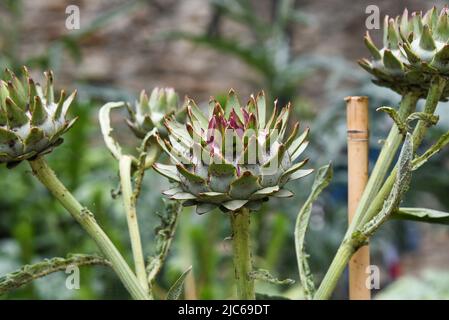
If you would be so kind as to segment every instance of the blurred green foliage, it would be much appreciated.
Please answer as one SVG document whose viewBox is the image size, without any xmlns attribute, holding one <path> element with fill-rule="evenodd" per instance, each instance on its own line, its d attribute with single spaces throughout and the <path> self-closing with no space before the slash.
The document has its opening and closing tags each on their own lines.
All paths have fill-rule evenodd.
<svg viewBox="0 0 449 320">
<path fill-rule="evenodd" d="M 449 275 L 447 271 L 427 269 L 417 276 L 405 276 L 400 278 L 391 284 L 375 297 L 380 300 L 445 300 L 449 299 Z"/>
</svg>

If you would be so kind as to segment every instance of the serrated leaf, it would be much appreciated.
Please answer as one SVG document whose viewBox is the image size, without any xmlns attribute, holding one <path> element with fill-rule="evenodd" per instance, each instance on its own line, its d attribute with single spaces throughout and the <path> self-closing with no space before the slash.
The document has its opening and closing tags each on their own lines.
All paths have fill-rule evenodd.
<svg viewBox="0 0 449 320">
<path fill-rule="evenodd" d="M 328 164 L 318 169 L 310 194 L 306 201 L 298 213 L 296 221 L 294 234 L 295 238 L 295 248 L 298 266 L 300 282 L 306 298 L 310 300 L 313 296 L 315 291 L 315 286 L 308 262 L 308 256 L 305 250 L 305 236 L 309 222 L 313 204 L 321 193 L 329 184 L 333 176 L 332 164 Z"/>
<path fill-rule="evenodd" d="M 278 285 L 290 285 L 295 283 L 296 282 L 292 279 L 288 279 L 280 280 L 272 275 L 271 275 L 269 271 L 264 269 L 258 269 L 250 272 L 250 277 L 255 280 L 258 280 Z"/>
<path fill-rule="evenodd" d="M 184 283 L 186 279 L 192 268 L 192 266 L 190 266 L 187 270 L 182 273 L 182 274 L 175 282 L 169 290 L 167 294 L 166 300 L 178 300 L 181 295 L 182 291 L 184 287 Z"/>
<path fill-rule="evenodd" d="M 162 268 L 166 260 L 173 241 L 175 232 L 179 217 L 183 207 L 179 201 L 170 201 L 163 199 L 164 205 L 164 209 L 161 213 L 157 214 L 160 219 L 160 224 L 157 226 L 156 231 L 155 246 L 156 250 L 155 254 L 150 257 L 149 258 L 146 269 L 150 286 L 153 286 L 155 280 Z"/>
<path fill-rule="evenodd" d="M 46 276 L 55 272 L 66 270 L 68 266 L 76 265 L 77 266 L 100 265 L 111 266 L 110 262 L 101 257 L 93 255 L 77 254 L 73 254 L 65 258 L 56 257 L 56 258 L 49 259 L 30 265 L 26 265 L 16 271 L 0 277 L 0 295 L 25 285 L 36 279 Z"/>
</svg>

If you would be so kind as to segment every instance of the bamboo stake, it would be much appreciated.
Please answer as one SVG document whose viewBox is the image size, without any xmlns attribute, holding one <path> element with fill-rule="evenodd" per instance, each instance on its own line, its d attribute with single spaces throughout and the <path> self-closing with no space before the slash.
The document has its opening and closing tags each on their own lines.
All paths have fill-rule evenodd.
<svg viewBox="0 0 449 320">
<path fill-rule="evenodd" d="M 368 98 L 359 96 L 346 97 L 347 109 L 347 128 L 348 150 L 348 219 L 350 224 L 354 215 L 368 179 L 368 158 L 369 134 Z M 370 264 L 370 257 L 369 246 L 367 245 L 358 250 L 353 256 L 349 264 L 349 296 L 350 300 L 369 300 L 371 297 L 370 288 L 367 287 L 367 269 Z"/>
</svg>

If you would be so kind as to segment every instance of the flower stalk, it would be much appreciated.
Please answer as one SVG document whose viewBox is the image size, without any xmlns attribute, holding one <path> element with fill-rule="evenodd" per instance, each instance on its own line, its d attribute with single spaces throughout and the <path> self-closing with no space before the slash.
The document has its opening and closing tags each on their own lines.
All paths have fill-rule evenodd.
<svg viewBox="0 0 449 320">
<path fill-rule="evenodd" d="M 352 222 L 349 227 L 346 235 L 350 235 L 359 226 L 364 214 L 381 187 L 388 171 L 392 163 L 403 138 L 396 124 L 393 125 L 384 143 L 383 147 L 370 176 L 353 218 Z M 415 111 L 418 98 L 418 94 L 410 92 L 403 96 L 398 110 L 398 114 L 403 121 L 412 113 Z"/>
<path fill-rule="evenodd" d="M 143 253 L 136 209 L 136 198 L 132 190 L 131 179 L 132 157 L 126 155 L 121 157 L 119 162 L 120 172 L 120 180 L 124 206 L 126 214 L 132 249 L 136 274 L 139 281 L 143 289 L 147 292 L 149 292 L 149 286 L 147 280 L 147 276 L 145 268 L 145 261 Z"/>
<path fill-rule="evenodd" d="M 384 201 L 392 189 L 397 173 L 397 165 L 391 173 L 374 199 L 372 203 L 364 216 L 360 227 L 373 218 L 382 206 Z M 435 111 L 447 81 L 440 77 L 436 77 L 429 91 L 429 92 L 424 109 L 425 114 L 433 115 Z M 415 152 L 421 144 L 430 125 L 423 120 L 419 120 L 412 135 L 413 143 L 413 151 Z"/>
<path fill-rule="evenodd" d="M 238 298 L 241 300 L 255 300 L 254 280 L 251 276 L 252 268 L 252 260 L 250 240 L 250 210 L 243 208 L 238 211 L 230 213 L 232 233 L 233 255 L 233 260 L 235 271 L 235 276 L 237 284 L 237 288 Z"/>
<path fill-rule="evenodd" d="M 39 180 L 64 207 L 96 243 L 103 254 L 110 262 L 114 270 L 126 288 L 134 299 L 139 300 L 145 300 L 149 299 L 148 294 L 139 283 L 136 277 L 126 262 L 112 242 L 95 220 L 94 216 L 87 208 L 82 206 L 65 187 L 41 156 L 29 162 L 34 174 Z"/>
</svg>

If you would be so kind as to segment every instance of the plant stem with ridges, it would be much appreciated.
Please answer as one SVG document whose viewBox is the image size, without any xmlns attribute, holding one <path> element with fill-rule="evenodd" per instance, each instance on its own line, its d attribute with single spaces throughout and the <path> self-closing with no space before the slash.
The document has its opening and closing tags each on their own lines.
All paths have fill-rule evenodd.
<svg viewBox="0 0 449 320">
<path fill-rule="evenodd" d="M 233 259 L 235 271 L 235 276 L 237 283 L 238 298 L 241 300 L 255 300 L 254 280 L 251 276 L 252 268 L 252 259 L 250 241 L 250 213 L 248 209 L 243 208 L 238 211 L 230 213 L 231 220 L 233 251 Z"/>
<path fill-rule="evenodd" d="M 103 254 L 111 263 L 112 267 L 126 288 L 134 299 L 139 300 L 145 300 L 150 299 L 148 295 L 139 283 L 136 277 L 122 256 L 109 238 L 97 223 L 92 213 L 87 208 L 83 207 L 65 187 L 41 156 L 36 159 L 29 162 L 34 174 L 40 181 L 64 207 L 96 243 Z"/>
<path fill-rule="evenodd" d="M 121 157 L 119 162 L 120 180 L 122 192 L 123 202 L 126 214 L 129 232 L 135 267 L 137 277 L 141 285 L 146 292 L 149 292 L 149 286 L 147 280 L 147 276 L 145 268 L 145 261 L 143 253 L 139 228 L 137 217 L 136 202 L 132 189 L 131 180 L 132 158 L 126 155 Z"/>
</svg>

